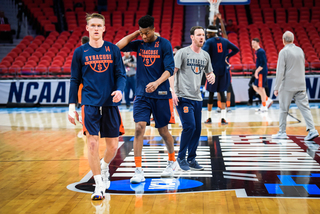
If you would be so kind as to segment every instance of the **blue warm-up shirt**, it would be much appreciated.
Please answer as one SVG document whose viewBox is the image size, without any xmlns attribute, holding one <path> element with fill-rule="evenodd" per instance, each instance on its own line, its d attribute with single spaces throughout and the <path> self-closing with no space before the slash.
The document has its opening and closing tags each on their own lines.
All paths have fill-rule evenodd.
<svg viewBox="0 0 320 214">
<path fill-rule="evenodd" d="M 239 49 L 232 43 L 228 40 L 224 38 L 220 37 L 213 37 L 208 39 L 205 43 L 202 49 L 209 53 L 211 60 L 212 65 L 214 74 L 218 76 L 225 74 L 227 71 L 226 67 L 228 66 L 225 62 L 226 57 L 228 56 L 228 60 L 230 58 L 239 52 Z M 231 50 L 230 54 L 229 50 Z"/>
<path fill-rule="evenodd" d="M 77 48 L 74 52 L 71 67 L 70 94 L 69 92 L 69 103 L 77 103 L 78 89 L 80 83 L 83 83 L 82 96 L 81 105 L 102 106 L 116 106 L 121 103 L 113 103 L 111 93 L 117 90 L 123 91 L 126 83 L 126 75 L 120 51 L 118 47 L 110 42 L 104 41 L 103 47 L 97 48 L 93 48 L 87 43 Z"/>
<path fill-rule="evenodd" d="M 255 52 L 256 56 L 256 67 L 257 69 L 260 65 L 263 69 L 258 73 L 264 74 L 267 74 L 268 73 L 267 62 L 266 54 L 264 50 L 265 49 L 260 48 Z"/>
<path fill-rule="evenodd" d="M 154 42 L 146 43 L 142 40 L 136 40 L 131 42 L 120 51 L 128 52 L 133 51 L 137 52 L 137 68 L 136 77 L 137 81 L 136 88 L 136 96 L 143 96 L 158 99 L 170 99 L 171 95 L 169 81 L 167 80 L 162 83 L 154 92 L 150 93 L 145 92 L 147 85 L 151 82 L 153 82 L 160 78 L 163 73 L 167 70 L 172 76 L 174 69 L 174 61 L 172 47 L 169 41 L 159 36 Z"/>
</svg>

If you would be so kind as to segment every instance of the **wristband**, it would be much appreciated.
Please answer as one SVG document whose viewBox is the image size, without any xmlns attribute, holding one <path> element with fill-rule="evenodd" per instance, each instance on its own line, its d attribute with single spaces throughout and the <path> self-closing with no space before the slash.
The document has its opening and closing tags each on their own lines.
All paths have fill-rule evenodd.
<svg viewBox="0 0 320 214">
<path fill-rule="evenodd" d="M 69 113 L 70 117 L 75 118 L 75 104 L 73 103 L 74 104 L 69 104 Z"/>
</svg>

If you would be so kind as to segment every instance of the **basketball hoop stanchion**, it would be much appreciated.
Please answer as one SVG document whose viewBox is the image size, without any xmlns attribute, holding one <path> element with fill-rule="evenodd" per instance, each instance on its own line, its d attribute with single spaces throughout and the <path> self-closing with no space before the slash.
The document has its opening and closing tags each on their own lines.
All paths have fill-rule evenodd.
<svg viewBox="0 0 320 214">
<path fill-rule="evenodd" d="M 213 22 L 214 16 L 219 13 L 219 6 L 222 0 L 208 0 L 208 1 L 210 4 L 209 22 L 209 24 L 210 26 Z"/>
</svg>

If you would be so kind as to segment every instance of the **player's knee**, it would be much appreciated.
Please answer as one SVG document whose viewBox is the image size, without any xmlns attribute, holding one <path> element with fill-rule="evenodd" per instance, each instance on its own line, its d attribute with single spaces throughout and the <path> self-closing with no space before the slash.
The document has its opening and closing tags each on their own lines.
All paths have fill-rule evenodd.
<svg viewBox="0 0 320 214">
<path fill-rule="evenodd" d="M 220 94 L 222 104 L 223 103 L 227 102 L 226 101 L 226 97 L 224 92 L 219 92 Z"/>
<path fill-rule="evenodd" d="M 117 144 L 113 144 L 109 146 L 107 147 L 109 148 L 107 148 L 110 152 L 115 153 L 117 152 L 118 146 Z"/>
<path fill-rule="evenodd" d="M 170 134 L 167 126 L 163 126 L 165 127 L 158 128 L 159 135 L 162 137 L 166 137 L 169 133 Z"/>
<path fill-rule="evenodd" d="M 145 126 L 141 125 L 143 124 L 137 123 L 136 122 L 135 131 L 135 135 L 139 136 L 144 134 Z"/>
<path fill-rule="evenodd" d="M 196 127 L 195 123 L 189 122 L 191 123 L 184 123 L 183 130 L 183 131 L 193 133 L 196 131 Z"/>
<path fill-rule="evenodd" d="M 88 148 L 91 153 L 93 153 L 97 151 L 98 151 L 99 147 L 99 142 L 98 142 L 93 139 L 94 140 L 88 140 Z"/>
</svg>

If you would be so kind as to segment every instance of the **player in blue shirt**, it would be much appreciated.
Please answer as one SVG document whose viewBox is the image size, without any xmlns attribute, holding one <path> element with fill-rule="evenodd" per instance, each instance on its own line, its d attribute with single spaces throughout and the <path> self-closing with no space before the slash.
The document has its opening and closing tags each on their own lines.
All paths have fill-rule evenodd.
<svg viewBox="0 0 320 214">
<path fill-rule="evenodd" d="M 92 200 L 100 200 L 104 198 L 105 190 L 110 186 L 108 165 L 114 157 L 117 151 L 118 143 L 119 129 L 121 122 L 121 118 L 118 106 L 122 98 L 122 92 L 124 89 L 126 81 L 126 76 L 119 48 L 113 44 L 102 39 L 103 32 L 105 31 L 105 18 L 100 14 L 95 13 L 91 14 L 87 14 L 87 24 L 86 29 L 89 33 L 89 42 L 77 48 L 74 53 L 72 60 L 69 101 L 69 113 L 68 117 L 69 121 L 75 125 L 75 116 L 78 120 L 78 116 L 75 110 L 75 105 L 77 101 L 78 90 L 80 83 L 83 83 L 82 96 L 81 102 L 82 106 L 82 117 L 84 133 L 86 134 L 88 146 L 88 161 L 93 174 L 96 186 L 94 192 L 91 196 Z M 104 138 L 107 146 L 104 157 L 101 161 L 101 167 L 99 156 L 99 131 L 102 138 Z"/>
<path fill-rule="evenodd" d="M 273 104 L 273 100 L 268 97 L 267 98 L 266 92 L 264 87 L 264 83 L 266 82 L 268 70 L 267 65 L 267 60 L 265 51 L 260 47 L 260 41 L 258 38 L 254 38 L 251 43 L 252 47 L 256 52 L 256 68 L 254 76 L 256 78 L 252 86 L 255 91 L 260 95 L 261 99 L 262 105 L 259 111 L 263 112 L 267 112 L 269 107 Z"/>
<path fill-rule="evenodd" d="M 228 124 L 226 120 L 226 112 L 225 108 L 226 104 L 226 99 L 225 92 L 228 88 L 230 83 L 230 74 L 228 68 L 229 66 L 228 59 L 236 54 L 240 50 L 236 46 L 226 39 L 218 36 L 218 27 L 210 25 L 207 30 L 207 35 L 209 39 L 204 43 L 203 50 L 208 52 L 210 56 L 214 74 L 216 75 L 216 80 L 214 84 L 206 83 L 206 90 L 210 91 L 209 96 L 208 109 L 209 111 L 210 104 L 212 109 L 213 100 L 213 96 L 214 92 L 218 92 L 221 97 L 221 124 L 224 125 Z M 209 115 L 209 119 L 206 122 L 210 119 L 211 123 L 211 115 Z M 231 51 L 229 54 L 229 49 Z"/>
<path fill-rule="evenodd" d="M 128 52 L 133 51 L 137 52 L 137 70 L 136 75 L 137 79 L 136 90 L 136 97 L 133 106 L 133 115 L 135 123 L 134 152 L 136 168 L 134 176 L 130 180 L 131 183 L 139 183 L 145 181 L 144 175 L 141 166 L 141 156 L 143 144 L 143 137 L 146 129 L 146 125 L 150 124 L 150 116 L 152 112 L 155 123 L 155 126 L 158 130 L 160 135 L 164 140 L 168 150 L 169 157 L 167 166 L 161 175 L 164 177 L 172 176 L 177 166 L 173 145 L 174 141 L 168 130 L 168 125 L 170 121 L 174 122 L 174 117 L 172 100 L 168 78 L 173 74 L 174 68 L 174 61 L 172 47 L 169 41 L 159 36 L 155 35 L 154 18 L 148 15 L 139 19 L 139 30 L 121 39 L 117 44 L 121 51 Z M 141 34 L 142 40 L 131 41 Z"/>
</svg>

